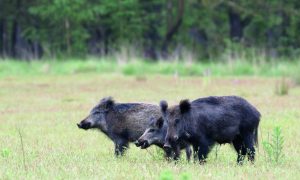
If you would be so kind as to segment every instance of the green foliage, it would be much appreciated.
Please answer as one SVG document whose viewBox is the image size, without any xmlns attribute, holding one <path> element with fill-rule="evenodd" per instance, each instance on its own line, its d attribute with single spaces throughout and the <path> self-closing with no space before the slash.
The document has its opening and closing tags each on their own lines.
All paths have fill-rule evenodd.
<svg viewBox="0 0 300 180">
<path fill-rule="evenodd" d="M 0 5 L 2 9 L 0 13 L 0 56 L 10 56 L 14 50 L 24 53 L 16 44 L 20 42 L 20 36 L 13 38 L 15 24 L 21 32 L 22 40 L 31 44 L 35 42 L 42 47 L 43 57 L 83 57 L 90 54 L 103 55 L 108 55 L 128 45 L 138 46 L 140 52 L 152 50 L 160 58 L 165 40 L 168 45 L 167 50 L 170 56 L 174 54 L 184 54 L 183 49 L 189 49 L 194 55 L 195 60 L 214 59 L 222 62 L 224 54 L 233 58 L 235 53 L 255 48 L 269 58 L 275 58 L 286 56 L 293 58 L 300 55 L 299 19 L 300 15 L 298 11 L 299 2 L 294 0 L 286 2 L 282 0 L 266 1 L 255 0 L 251 1 L 242 0 L 238 1 L 207 0 L 203 1 L 194 0 L 186 1 L 154 0 L 150 1 L 144 0 L 124 0 L 120 1 L 102 0 L 89 1 L 85 0 L 33 0 L 29 1 L 13 0 L 2 0 Z M 178 28 L 174 28 L 180 14 L 180 9 L 183 9 L 182 21 L 178 24 Z M 96 54 L 90 49 L 97 48 Z M 33 47 L 27 44 L 27 50 Z M 233 11 L 235 18 L 230 16 Z M 183 8 L 179 7 L 182 1 Z"/>
<path fill-rule="evenodd" d="M 181 174 L 180 173 L 180 178 L 178 179 L 183 180 L 188 180 L 192 179 L 190 174 L 189 173 L 185 173 L 185 172 Z"/>
<path fill-rule="evenodd" d="M 173 173 L 169 170 L 165 170 L 161 172 L 159 179 L 162 180 L 173 180 L 174 178 L 174 177 Z"/>
<path fill-rule="evenodd" d="M 284 157 L 283 147 L 284 145 L 284 138 L 280 127 L 274 127 L 272 135 L 271 140 L 265 141 L 263 143 L 263 147 L 266 154 L 266 157 L 268 161 L 278 163 L 282 162 L 282 161 Z"/>
<path fill-rule="evenodd" d="M 3 148 L 1 151 L 1 156 L 4 158 L 10 157 L 8 156 L 11 154 L 11 150 L 7 148 Z"/>
<path fill-rule="evenodd" d="M 161 172 L 159 179 L 162 180 L 170 180 L 177 179 L 172 172 L 173 171 L 167 170 L 165 170 Z M 180 174 L 179 177 L 180 180 L 190 180 L 191 178 L 190 174 L 186 172 L 184 172 Z"/>
<path fill-rule="evenodd" d="M 210 85 L 210 76 L 249 76 L 249 75 L 278 77 L 283 76 L 292 76 L 298 73 L 300 66 L 300 62 L 288 62 L 266 63 L 257 66 L 246 61 L 240 60 L 242 61 L 229 62 L 223 63 L 219 62 L 201 63 L 197 62 L 189 64 L 180 61 L 176 63 L 168 62 L 150 63 L 142 60 L 140 61 L 130 62 L 123 64 L 119 64 L 113 59 L 92 59 L 84 61 L 73 59 L 63 61 L 57 60 L 22 62 L 10 60 L 0 61 L 0 76 L 16 76 L 20 75 L 24 76 L 41 75 L 45 75 L 50 74 L 54 75 L 86 73 L 98 73 L 103 74 L 110 73 L 120 73 L 126 75 L 142 76 L 152 74 L 160 74 L 178 76 L 201 76 L 205 77 L 203 80 L 204 85 Z M 286 79 L 283 83 L 288 83 Z"/>
<path fill-rule="evenodd" d="M 63 0 L 56 0 L 52 2 L 43 0 L 43 2 L 37 3 L 29 8 L 29 13 L 35 16 L 40 18 L 40 25 L 45 27 L 41 30 L 31 27 L 25 29 L 26 34 L 28 38 L 37 39 L 41 41 L 43 45 L 49 44 L 49 35 L 51 38 L 50 49 L 57 52 L 61 51 L 66 52 L 69 54 L 76 54 L 76 52 L 86 52 L 86 47 L 85 42 L 89 36 L 87 29 L 82 26 L 83 23 L 90 21 L 94 18 L 93 3 L 88 3 L 84 0 L 77 0 L 73 1 Z M 48 30 L 44 29 L 47 28 Z"/>
</svg>

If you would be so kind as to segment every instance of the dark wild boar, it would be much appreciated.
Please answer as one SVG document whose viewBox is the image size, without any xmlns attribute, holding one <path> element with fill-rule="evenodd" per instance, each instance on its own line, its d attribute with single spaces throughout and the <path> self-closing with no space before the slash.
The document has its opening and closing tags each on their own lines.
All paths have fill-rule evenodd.
<svg viewBox="0 0 300 180">
<path fill-rule="evenodd" d="M 155 105 L 140 103 L 115 103 L 111 97 L 103 99 L 93 108 L 88 116 L 77 125 L 79 128 L 87 130 L 95 128 L 100 130 L 106 135 L 114 142 L 115 146 L 115 156 L 123 155 L 125 150 L 128 148 L 128 143 L 136 141 L 143 133 L 149 123 L 149 117 L 160 118 L 161 114 L 159 106 Z"/>
<path fill-rule="evenodd" d="M 142 147 L 140 148 L 145 149 L 151 146 L 151 145 L 155 145 L 161 148 L 163 148 L 164 145 L 167 132 L 167 123 L 163 121 L 165 120 L 161 117 L 157 119 L 153 118 L 152 117 L 149 124 L 143 135 L 138 139 L 136 143 L 135 143 L 137 147 Z M 175 149 L 164 149 L 166 158 L 171 159 L 178 160 L 180 156 L 180 150 L 185 148 L 187 160 L 190 161 L 190 157 L 192 152 L 189 144 L 185 142 L 181 142 L 183 143 L 178 144 Z"/>
<path fill-rule="evenodd" d="M 255 150 L 254 145 L 257 144 L 257 133 L 260 120 L 260 114 L 257 109 L 244 99 L 236 96 L 224 96 L 220 97 L 212 97 L 200 98 L 191 102 L 191 103 L 187 100 L 182 100 L 179 105 L 168 108 L 167 102 L 163 101 L 161 103 L 161 108 L 164 120 L 168 122 L 166 141 L 163 147 L 168 149 L 173 148 L 181 141 L 187 141 L 197 148 L 198 152 L 198 158 L 201 163 L 205 162 L 205 160 L 212 146 L 216 143 L 222 144 L 227 143 L 232 143 L 238 155 L 237 162 L 241 164 L 246 154 L 248 155 L 248 159 L 253 163 L 255 156 Z"/>
</svg>

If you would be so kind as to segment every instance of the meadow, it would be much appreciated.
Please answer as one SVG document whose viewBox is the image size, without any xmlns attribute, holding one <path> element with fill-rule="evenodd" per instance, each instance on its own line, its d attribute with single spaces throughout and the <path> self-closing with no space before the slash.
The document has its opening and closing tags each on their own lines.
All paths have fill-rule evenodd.
<svg viewBox="0 0 300 180">
<path fill-rule="evenodd" d="M 0 179 L 173 179 L 300 179 L 300 122 L 300 87 L 292 77 L 299 74 L 299 63 L 280 63 L 272 65 L 268 64 L 257 66 L 245 63 L 235 64 L 199 64 L 191 65 L 178 63 L 173 65 L 162 62 L 158 65 L 138 63 L 126 64 L 117 66 L 105 61 L 101 62 L 89 61 L 55 62 L 51 61 L 31 62 L 1 61 L 0 67 Z M 217 146 L 210 152 L 206 165 L 186 161 L 184 152 L 180 161 L 176 163 L 165 161 L 160 150 L 154 147 L 147 150 L 142 150 L 131 144 L 125 156 L 120 158 L 114 158 L 114 144 L 101 133 L 95 130 L 85 131 L 77 128 L 76 123 L 88 115 L 89 111 L 102 97 L 111 96 L 118 102 L 144 102 L 156 104 L 162 99 L 168 100 L 170 104 L 175 104 L 184 98 L 192 99 L 211 95 L 237 95 L 245 98 L 260 110 L 262 117 L 259 130 L 259 146 L 255 163 L 251 164 L 246 161 L 243 166 L 236 165 L 236 153 L 230 145 Z M 262 143 L 269 140 L 275 127 L 281 127 L 284 142 L 282 151 L 283 155 L 278 163 L 270 161 Z M 276 88 L 281 85 L 283 76 L 288 90 L 287 94 L 276 93 Z"/>
</svg>

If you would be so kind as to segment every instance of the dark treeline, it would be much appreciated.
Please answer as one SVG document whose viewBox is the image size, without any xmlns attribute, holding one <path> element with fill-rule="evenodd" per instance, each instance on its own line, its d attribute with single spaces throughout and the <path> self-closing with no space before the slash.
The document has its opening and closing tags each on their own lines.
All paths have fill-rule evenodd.
<svg viewBox="0 0 300 180">
<path fill-rule="evenodd" d="M 100 56 L 106 56 L 112 54 L 121 48 L 131 46 L 144 57 L 150 59 L 166 58 L 175 52 L 180 52 L 187 50 L 200 58 L 205 59 L 219 57 L 227 50 L 233 46 L 243 50 L 253 48 L 271 57 L 292 56 L 298 56 L 300 44 L 300 0 L 183 0 L 121 0 L 117 1 L 111 0 L 0 0 L 0 56 L 19 59 L 35 59 L 45 57 L 59 57 L 63 56 L 82 57 L 87 55 Z"/>
</svg>

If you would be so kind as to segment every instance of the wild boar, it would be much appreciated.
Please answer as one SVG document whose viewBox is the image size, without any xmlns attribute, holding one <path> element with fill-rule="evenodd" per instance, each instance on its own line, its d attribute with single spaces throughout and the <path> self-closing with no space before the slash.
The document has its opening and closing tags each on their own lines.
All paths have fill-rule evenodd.
<svg viewBox="0 0 300 180">
<path fill-rule="evenodd" d="M 183 100 L 177 105 L 168 108 L 168 105 L 166 101 L 161 101 L 161 109 L 164 120 L 168 122 L 167 134 L 164 148 L 168 149 L 176 147 L 179 141 L 187 141 L 197 148 L 198 154 L 198 158 L 201 163 L 204 162 L 212 146 L 216 143 L 222 144 L 227 143 L 232 143 L 238 155 L 237 161 L 240 165 L 243 161 L 244 157 L 247 153 L 249 161 L 253 162 L 255 157 L 255 150 L 254 145 L 257 144 L 257 140 L 258 128 L 261 116 L 258 110 L 243 98 L 235 96 L 211 96 L 213 97 L 200 98 L 191 102 L 187 100 Z"/>
<path fill-rule="evenodd" d="M 115 156 L 123 155 L 125 151 L 128 147 L 128 143 L 136 141 L 143 133 L 146 129 L 149 122 L 149 117 L 159 118 L 161 115 L 160 109 L 158 105 L 147 104 L 143 103 L 115 103 L 111 97 L 106 97 L 108 98 L 104 98 L 91 110 L 89 115 L 79 123 L 76 125 L 80 128 L 85 130 L 97 128 L 101 131 L 114 142 L 115 146 Z"/>
<path fill-rule="evenodd" d="M 150 122 L 147 128 L 142 136 L 138 139 L 136 143 L 135 143 L 137 147 L 142 147 L 140 148 L 145 149 L 151 146 L 151 145 L 155 145 L 161 148 L 163 148 L 163 144 L 164 145 L 167 132 L 167 123 L 165 122 L 164 121 L 162 117 L 158 118 L 160 119 L 151 118 Z M 165 155 L 167 159 L 171 159 L 178 160 L 180 157 L 180 150 L 185 148 L 187 160 L 190 161 L 191 154 L 192 152 L 189 144 L 185 142 L 181 142 L 183 143 L 178 144 L 175 149 L 165 149 Z"/>
</svg>

